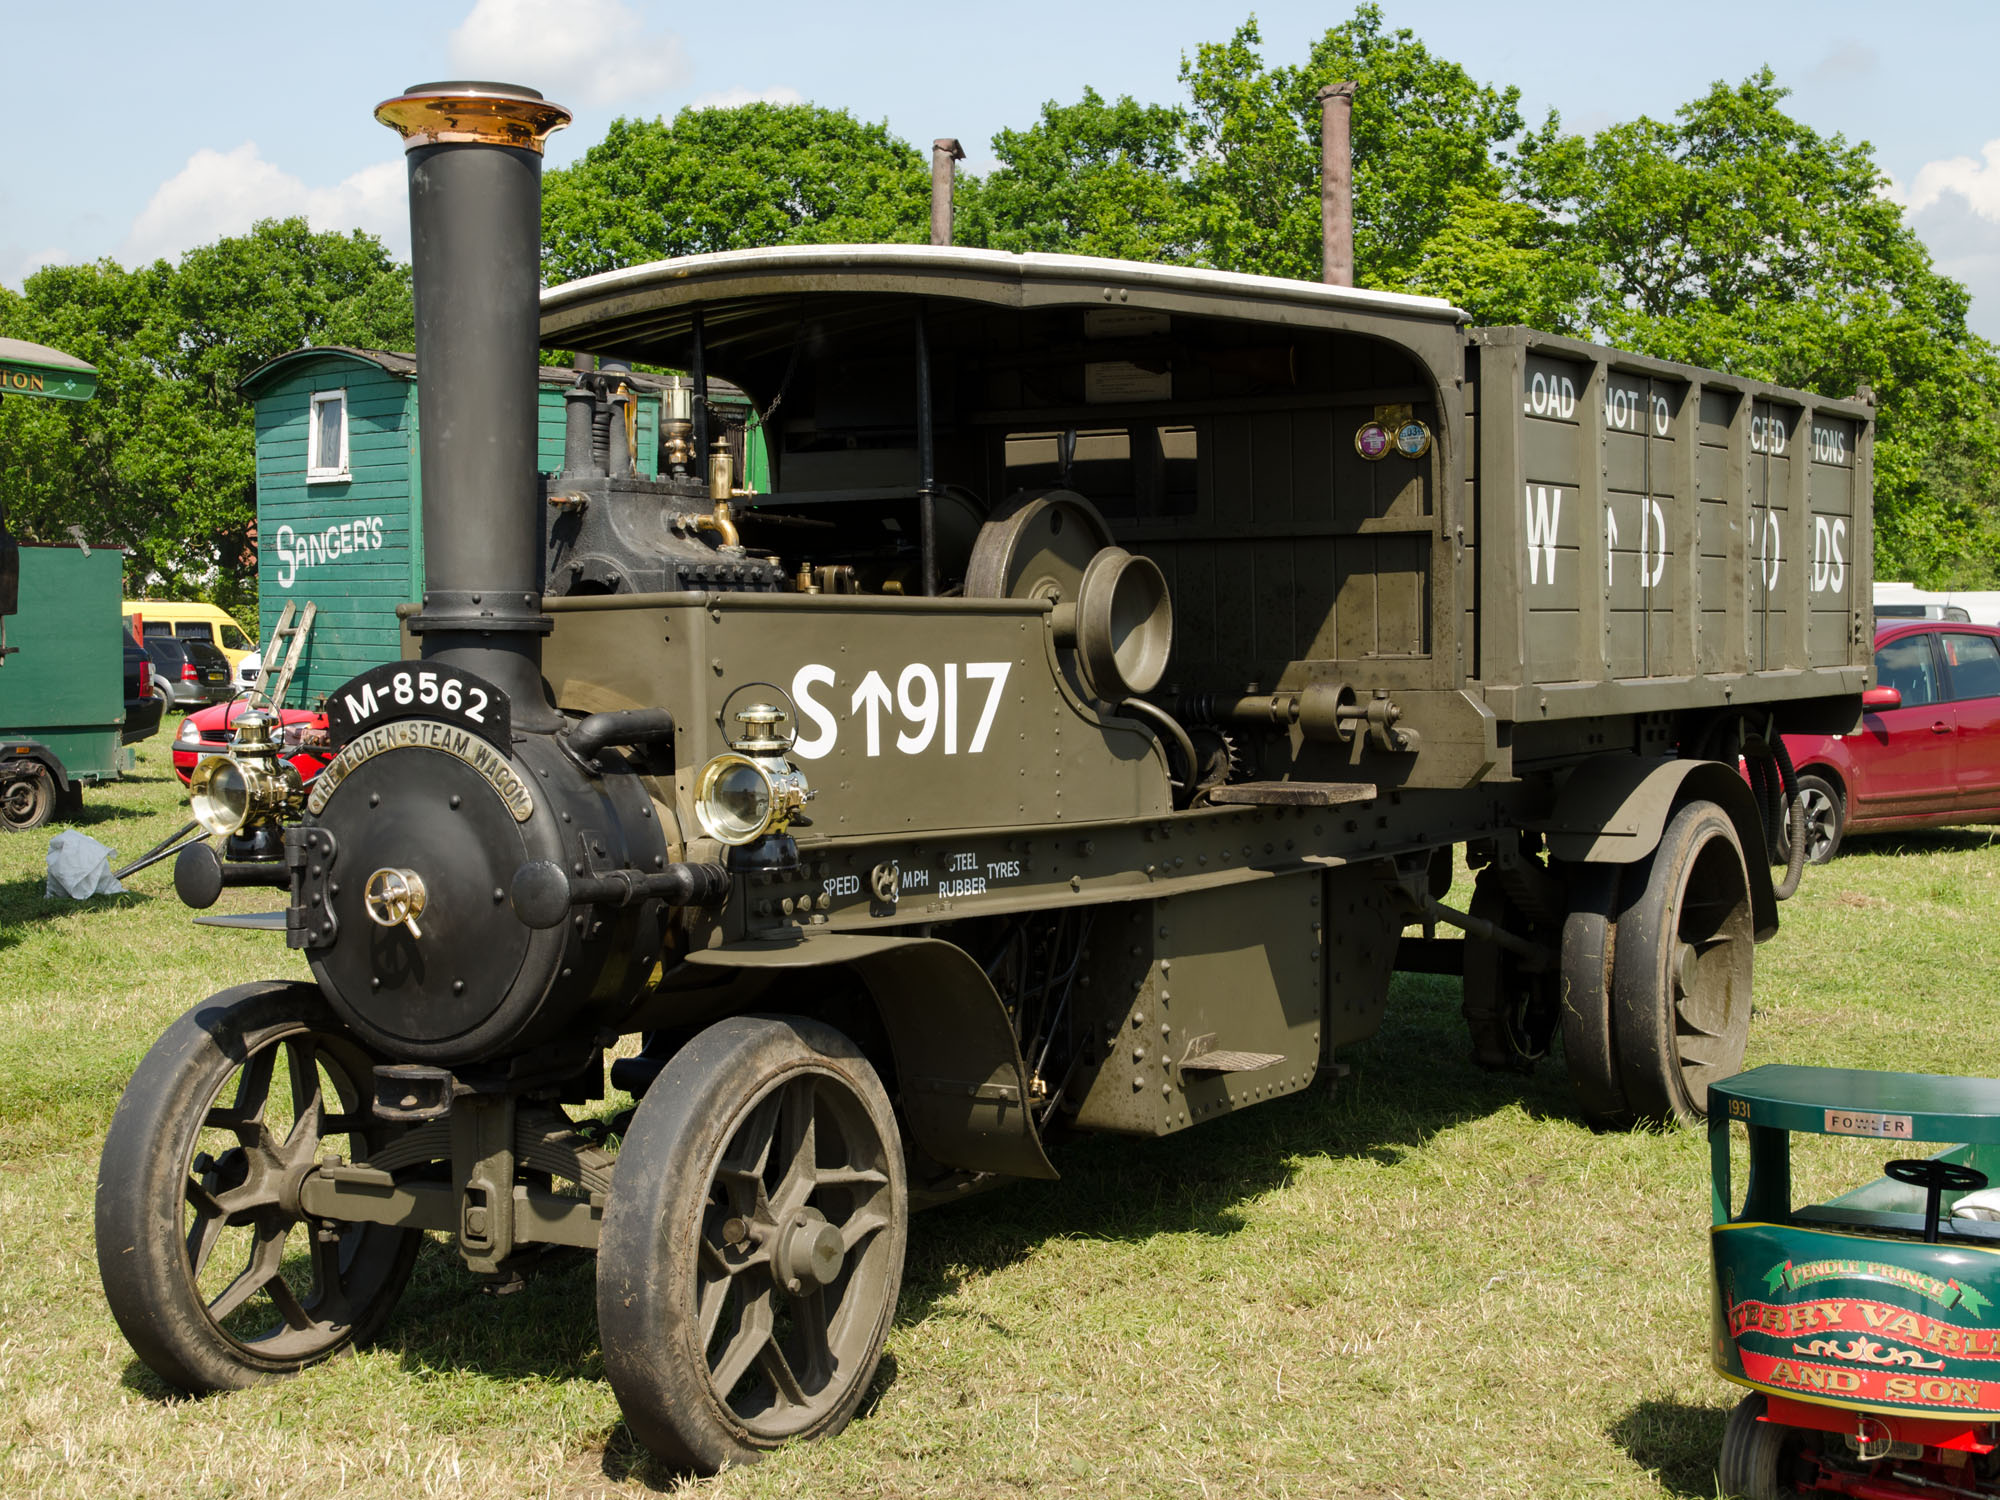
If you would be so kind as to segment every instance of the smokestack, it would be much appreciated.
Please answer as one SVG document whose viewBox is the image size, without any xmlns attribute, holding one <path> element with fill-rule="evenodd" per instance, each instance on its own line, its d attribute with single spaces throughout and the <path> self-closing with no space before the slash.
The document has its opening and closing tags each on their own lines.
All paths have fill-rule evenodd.
<svg viewBox="0 0 2000 1500">
<path fill-rule="evenodd" d="M 532 90 L 507 84 L 453 81 L 417 85 L 376 107 L 376 118 L 405 139 L 410 196 L 424 508 L 425 594 L 409 629 L 422 637 L 422 655 L 488 679 L 509 695 L 515 728 L 547 731 L 559 723 L 541 683 L 541 639 L 552 623 L 541 612 L 543 541 L 536 486 L 541 169 L 544 139 L 570 121 L 571 113 Z"/>
<path fill-rule="evenodd" d="M 931 206 L 931 245 L 950 245 L 953 241 L 953 198 L 955 174 L 953 164 L 965 155 L 957 138 L 938 138 L 933 143 Z"/>
<path fill-rule="evenodd" d="M 1351 287 L 1354 283 L 1351 130 L 1351 107 L 1356 84 L 1351 80 L 1324 85 L 1317 94 L 1322 106 L 1322 199 L 1323 283 Z"/>
</svg>

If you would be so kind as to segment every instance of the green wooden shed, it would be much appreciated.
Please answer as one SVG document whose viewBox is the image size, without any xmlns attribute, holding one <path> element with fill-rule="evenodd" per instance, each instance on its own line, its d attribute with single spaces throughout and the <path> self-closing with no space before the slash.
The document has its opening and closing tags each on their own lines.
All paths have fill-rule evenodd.
<svg viewBox="0 0 2000 1500">
<path fill-rule="evenodd" d="M 312 706 L 359 671 L 401 655 L 401 633 L 395 606 L 418 599 L 424 585 L 416 362 L 407 354 L 342 346 L 302 348 L 271 360 L 245 378 L 240 387 L 255 409 L 259 607 L 265 643 L 288 602 L 317 604 L 317 615 L 286 698 L 289 704 Z M 539 410 L 538 467 L 549 474 L 562 468 L 565 417 L 562 391 L 576 378 L 571 370 L 543 367 Z M 636 375 L 636 472 L 649 477 L 657 473 L 659 394 Z"/>
</svg>

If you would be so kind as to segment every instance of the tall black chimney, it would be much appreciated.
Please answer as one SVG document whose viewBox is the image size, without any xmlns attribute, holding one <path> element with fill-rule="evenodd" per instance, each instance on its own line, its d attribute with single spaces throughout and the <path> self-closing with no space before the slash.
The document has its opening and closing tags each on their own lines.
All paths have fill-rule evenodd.
<svg viewBox="0 0 2000 1500">
<path fill-rule="evenodd" d="M 378 106 L 375 117 L 405 138 L 410 192 L 426 580 L 421 611 L 409 622 L 425 656 L 485 678 L 508 693 L 517 729 L 550 731 L 559 723 L 541 682 L 541 638 L 551 627 L 541 609 L 543 542 L 536 486 L 541 168 L 544 139 L 570 121 L 570 112 L 532 90 L 507 84 L 456 81 L 416 85 Z"/>
</svg>

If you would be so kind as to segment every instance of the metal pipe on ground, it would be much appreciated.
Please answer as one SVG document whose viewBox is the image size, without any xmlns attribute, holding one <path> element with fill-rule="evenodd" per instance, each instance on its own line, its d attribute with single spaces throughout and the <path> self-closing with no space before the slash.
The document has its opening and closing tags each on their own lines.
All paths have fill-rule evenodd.
<svg viewBox="0 0 2000 1500">
<path fill-rule="evenodd" d="M 1321 87 L 1318 96 L 1322 109 L 1322 213 L 1323 283 L 1331 285 L 1354 286 L 1351 112 L 1356 83 L 1344 80 Z"/>
</svg>

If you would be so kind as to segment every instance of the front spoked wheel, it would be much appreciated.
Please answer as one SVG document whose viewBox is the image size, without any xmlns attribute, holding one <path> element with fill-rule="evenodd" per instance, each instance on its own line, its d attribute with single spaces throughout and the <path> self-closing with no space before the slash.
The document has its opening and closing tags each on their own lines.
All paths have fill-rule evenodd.
<svg viewBox="0 0 2000 1500">
<path fill-rule="evenodd" d="M 656 1456 L 704 1473 L 755 1460 L 787 1440 L 830 1436 L 845 1427 L 866 1394 L 898 1300 L 906 1235 L 907 1195 L 898 1132 L 881 1081 L 853 1043 L 831 1027 L 798 1017 L 736 1017 L 711 1027 L 678 1053 L 645 1094 L 620 1151 L 597 1258 L 599 1324 L 607 1374 L 634 1435 Z"/>
<path fill-rule="evenodd" d="M 360 1163 L 392 1133 L 369 1114 L 371 1057 L 340 1026 L 311 985 L 273 983 L 228 990 L 190 1009 L 150 1050 L 122 1097 L 108 1134 L 96 1190 L 96 1246 L 100 1273 L 113 1314 L 135 1351 L 162 1379 L 194 1393 L 240 1388 L 317 1363 L 380 1330 L 410 1274 L 421 1237 L 415 1230 L 307 1219 L 299 1203 L 300 1186 L 328 1151 Z"/>
</svg>

